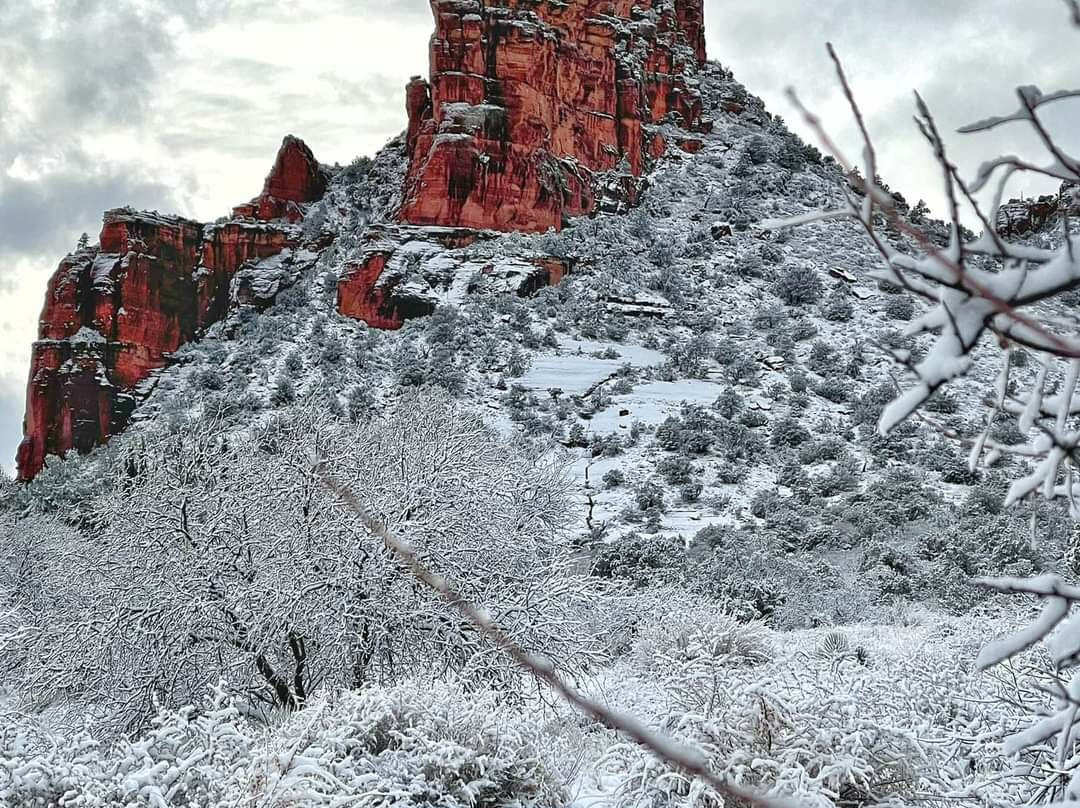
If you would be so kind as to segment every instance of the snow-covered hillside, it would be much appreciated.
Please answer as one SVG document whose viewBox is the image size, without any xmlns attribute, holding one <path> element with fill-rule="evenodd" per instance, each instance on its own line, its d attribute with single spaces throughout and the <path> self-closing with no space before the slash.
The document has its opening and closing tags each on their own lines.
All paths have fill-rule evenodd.
<svg viewBox="0 0 1080 808">
<path fill-rule="evenodd" d="M 848 186 L 838 167 L 798 140 L 722 67 L 710 63 L 698 77 L 712 133 L 666 128 L 667 154 L 650 175 L 639 207 L 571 220 L 559 234 L 489 234 L 467 247 L 427 246 L 397 254 L 406 294 L 433 296 L 437 309 L 395 331 L 378 331 L 336 312 L 338 282 L 380 237 L 394 238 L 406 157 L 403 138 L 333 174 L 326 198 L 309 209 L 302 227 L 314 266 L 281 291 L 271 308 L 241 307 L 157 374 L 127 433 L 89 456 L 51 463 L 35 482 L 12 496 L 15 508 L 91 531 L 131 503 L 150 508 L 149 494 L 131 481 L 150 465 L 192 505 L 195 522 L 214 512 L 215 485 L 234 493 L 254 485 L 267 509 L 266 487 L 296 470 L 286 462 L 224 468 L 211 459 L 253 442 L 276 458 L 275 425 L 294 423 L 296 411 L 365 428 L 423 388 L 435 388 L 490 425 L 493 451 L 562 469 L 572 505 L 557 546 L 576 574 L 619 604 L 594 626 L 612 633 L 573 669 L 586 690 L 661 725 L 706 751 L 723 775 L 818 805 L 918 804 L 1023 794 L 1027 780 L 1000 753 L 1000 740 L 1044 694 L 972 670 L 980 641 L 1017 621 L 1024 606 L 996 599 L 974 582 L 981 575 L 1028 575 L 1077 558 L 1063 509 L 1000 506 L 1018 460 L 973 474 L 959 448 L 931 425 L 915 419 L 886 438 L 875 431 L 881 408 L 896 395 L 891 351 L 925 352 L 928 338 L 904 333 L 918 311 L 909 298 L 866 277 L 879 260 L 857 226 L 840 220 L 775 232 L 761 222 L 834 205 Z M 19 742 L 0 747 L 0 794 L 30 795 L 35 778 L 79 790 L 95 778 L 114 783 L 86 805 L 117 804 L 168 771 L 195 804 L 226 804 L 274 784 L 280 804 L 331 804 L 336 785 L 365 794 L 355 804 L 380 805 L 406 798 L 443 804 L 592 804 L 597 791 L 627 805 L 717 805 L 608 729 L 582 726 L 532 690 L 516 696 L 519 714 L 455 669 L 465 691 L 396 685 L 355 696 L 326 692 L 268 732 L 253 728 L 220 694 L 209 713 L 176 713 L 174 704 L 148 739 L 87 775 L 72 740 L 56 746 L 40 726 L 25 749 L 52 749 L 34 765 Z M 930 404 L 935 418 L 959 434 L 975 434 L 985 425 L 968 421 L 994 381 L 979 371 Z M 565 261 L 572 271 L 560 284 L 519 296 L 514 283 L 480 283 L 475 276 L 509 277 L 540 255 Z M 371 497 L 381 504 L 396 484 L 354 458 Z M 423 724 L 449 704 L 463 713 L 452 732 Z M 335 427 L 318 449 L 333 455 L 352 433 Z M 476 744 L 509 727 L 505 745 L 493 751 Z M 1015 444 L 1025 437 L 1002 424 L 994 438 Z M 368 444 L 372 453 L 399 445 L 384 435 Z M 186 759 L 213 744 L 212 765 Z M 415 721 L 406 714 L 419 703 L 435 712 Z M 189 440 L 200 448 L 193 461 L 179 449 Z M 11 514 L 3 524 L 11 536 L 21 523 Z M 501 553 L 496 540 L 476 552 Z M 448 550 L 432 546 L 435 565 Z M 282 506 L 283 523 L 299 517 Z"/>
</svg>

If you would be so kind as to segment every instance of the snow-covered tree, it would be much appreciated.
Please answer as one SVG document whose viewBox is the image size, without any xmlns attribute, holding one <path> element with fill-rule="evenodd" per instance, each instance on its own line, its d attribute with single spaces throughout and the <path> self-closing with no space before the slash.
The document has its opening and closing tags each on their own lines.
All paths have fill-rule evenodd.
<svg viewBox="0 0 1080 808">
<path fill-rule="evenodd" d="M 522 674 L 470 625 L 407 575 L 386 547 L 362 529 L 312 472 L 311 458 L 318 456 L 390 526 L 410 542 L 428 565 L 483 607 L 521 644 L 570 674 L 594 662 L 605 622 L 595 613 L 596 587 L 570 574 L 562 533 L 568 516 L 564 470 L 555 460 L 501 439 L 478 419 L 442 396 L 425 393 L 406 398 L 379 418 L 359 425 L 336 420 L 319 407 L 285 409 L 245 438 L 221 439 L 203 423 L 184 434 L 157 435 L 138 475 L 124 478 L 95 503 L 92 525 L 83 535 L 47 522 L 9 524 L 1 545 L 9 558 L 0 585 L 17 616 L 11 623 L 0 678 L 39 707 L 51 703 L 120 727 L 140 726 L 160 706 L 190 705 L 222 678 L 244 695 L 250 708 L 296 709 L 315 693 L 396 680 L 404 676 L 453 674 L 468 683 L 497 685 L 512 698 L 522 685 Z M 26 588 L 21 570 L 33 567 L 33 587 Z"/>
</svg>

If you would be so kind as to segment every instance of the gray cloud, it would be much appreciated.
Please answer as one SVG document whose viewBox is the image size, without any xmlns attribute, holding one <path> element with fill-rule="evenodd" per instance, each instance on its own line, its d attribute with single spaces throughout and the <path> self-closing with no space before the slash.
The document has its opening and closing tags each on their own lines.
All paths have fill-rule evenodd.
<svg viewBox="0 0 1080 808">
<path fill-rule="evenodd" d="M 982 161 L 998 154 L 1016 152 L 1041 158 L 1042 152 L 1035 140 L 1020 127 L 1008 127 L 992 134 L 969 137 L 954 134 L 959 125 L 1017 107 L 1014 87 L 1031 82 L 1049 90 L 1080 84 L 1074 56 L 1080 34 L 1068 26 L 1065 5 L 1059 0 L 1033 0 L 1021 4 L 1010 0 L 914 0 L 901 4 L 888 0 L 820 0 L 811 7 L 802 0 L 782 0 L 744 5 L 735 13 L 722 0 L 706 0 L 711 56 L 735 70 L 736 76 L 812 143 L 813 138 L 784 96 L 785 87 L 794 86 L 804 102 L 823 115 L 828 129 L 852 157 L 860 153 L 858 137 L 825 51 L 825 42 L 832 41 L 841 55 L 881 154 L 883 177 L 911 198 L 925 197 L 940 211 L 943 197 L 937 170 L 911 120 L 915 110 L 912 91 L 918 89 L 933 110 L 965 175 L 970 176 Z M 1080 103 L 1058 109 L 1052 116 L 1067 146 L 1080 153 Z M 1016 191 L 1048 190 L 1046 183 L 1017 184 Z"/>
<path fill-rule="evenodd" d="M 22 412 L 24 405 L 23 397 L 13 389 L 0 389 L 0 473 L 13 474 L 14 470 L 14 459 L 22 434 Z"/>
<path fill-rule="evenodd" d="M 0 193 L 0 221 L 4 222 L 5 233 L 0 252 L 31 254 L 50 252 L 58 256 L 73 244 L 74 237 L 84 230 L 95 231 L 86 224 L 99 221 L 104 210 L 123 205 L 168 210 L 178 207 L 174 189 L 154 180 L 143 180 L 126 174 L 111 164 L 97 170 L 83 155 L 67 163 L 73 166 L 83 165 L 86 169 L 82 173 L 60 174 L 45 181 L 31 180 L 6 180 Z"/>
</svg>

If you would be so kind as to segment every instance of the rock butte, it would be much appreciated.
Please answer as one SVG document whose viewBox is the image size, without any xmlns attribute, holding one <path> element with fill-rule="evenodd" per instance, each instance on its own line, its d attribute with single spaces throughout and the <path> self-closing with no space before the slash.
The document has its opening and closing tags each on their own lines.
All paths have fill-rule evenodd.
<svg viewBox="0 0 1080 808">
<path fill-rule="evenodd" d="M 494 230 L 537 232 L 561 228 L 568 217 L 626 209 L 638 201 L 646 168 L 668 150 L 662 127 L 675 125 L 674 145 L 690 153 L 701 147 L 692 133 L 709 131 L 695 77 L 705 58 L 702 0 L 501 0 L 495 5 L 477 0 L 431 0 L 436 26 L 431 43 L 431 80 L 414 79 L 406 88 L 408 166 L 398 227 L 372 231 L 359 258 L 347 264 L 338 285 L 338 311 L 378 328 L 399 328 L 407 318 L 430 313 L 438 301 L 460 293 L 458 281 L 522 295 L 561 281 L 570 265 L 543 255 L 496 265 L 469 253 L 468 247 Z M 124 208 L 106 212 L 98 247 L 83 246 L 64 259 L 50 281 L 32 358 L 23 439 L 16 458 L 20 480 L 33 479 L 43 467 L 47 456 L 90 451 L 124 429 L 151 374 L 166 364 L 170 354 L 228 315 L 240 303 L 270 303 L 279 286 L 280 265 L 259 282 L 259 270 L 273 257 L 302 266 L 293 256 L 306 206 L 323 198 L 329 179 L 303 141 L 286 136 L 260 195 L 234 209 L 232 219 L 212 225 Z M 429 268 L 417 275 L 401 269 L 427 256 Z"/>
<path fill-rule="evenodd" d="M 702 101 L 696 87 L 696 73 L 706 60 L 702 0 L 507 0 L 494 6 L 477 0 L 431 0 L 436 27 L 431 42 L 431 81 L 414 78 L 406 88 L 408 173 L 399 217 L 405 224 L 476 230 L 541 232 L 562 227 L 565 219 L 602 210 L 620 211 L 637 202 L 646 167 L 667 151 L 660 124 L 675 123 L 683 130 L 706 132 L 712 124 L 702 118 Z M 407 248 L 414 236 L 406 235 L 396 243 L 384 239 L 345 269 L 338 288 L 338 311 L 379 328 L 399 328 L 409 317 L 429 313 L 433 305 L 429 296 L 401 285 L 401 273 L 387 270 L 396 249 Z M 528 276 L 517 291 L 560 281 L 567 269 L 558 262 L 548 262 L 551 270 Z M 676 146 L 691 153 L 701 150 L 702 141 L 686 134 L 675 137 Z"/>
<path fill-rule="evenodd" d="M 234 211 L 234 218 L 222 224 L 206 225 L 182 218 L 122 208 L 106 212 L 98 246 L 78 249 L 62 261 L 49 283 L 37 341 L 33 347 L 22 442 L 16 459 L 20 479 L 30 480 L 42 469 L 46 457 L 74 449 L 85 453 L 123 430 L 136 404 L 136 388 L 165 363 L 169 354 L 224 317 L 230 308 L 232 280 L 241 268 L 296 246 L 287 223 L 303 216 L 299 206 L 321 196 L 327 181 L 304 143 L 288 136 L 282 146 L 261 196 Z"/>
<path fill-rule="evenodd" d="M 505 0 L 495 6 L 475 0 L 431 0 L 437 28 L 431 42 L 431 81 L 415 78 L 407 89 L 409 170 L 401 219 L 409 223 L 541 232 L 562 226 L 565 218 L 634 202 L 647 159 L 657 153 L 655 124 L 673 115 L 689 130 L 708 128 L 692 77 L 705 59 L 702 0 Z M 617 188 L 614 200 L 603 196 Z"/>
</svg>

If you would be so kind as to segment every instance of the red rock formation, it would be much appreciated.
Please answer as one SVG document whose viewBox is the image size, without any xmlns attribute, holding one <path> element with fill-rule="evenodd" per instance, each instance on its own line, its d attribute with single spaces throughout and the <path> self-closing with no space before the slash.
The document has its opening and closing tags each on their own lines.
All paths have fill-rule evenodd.
<svg viewBox="0 0 1080 808">
<path fill-rule="evenodd" d="M 119 209 L 105 213 L 99 248 L 82 249 L 64 259 L 50 281 L 31 366 L 23 440 L 17 459 L 20 479 L 30 480 L 42 469 L 46 456 L 88 451 L 124 429 L 134 406 L 136 388 L 167 361 L 169 355 L 229 312 L 231 280 L 242 267 L 296 246 L 293 236 L 279 225 L 245 219 L 209 226 L 177 217 Z M 290 136 L 284 142 L 261 195 L 248 206 L 239 207 L 240 215 L 268 220 L 295 219 L 303 214 L 299 207 L 323 196 L 326 180 L 306 145 Z"/>
<path fill-rule="evenodd" d="M 560 228 L 564 218 L 596 210 L 600 173 L 621 171 L 637 178 L 656 147 L 644 128 L 676 112 L 687 128 L 701 127 L 701 101 L 690 79 L 705 57 L 701 0 L 503 0 L 496 7 L 474 0 L 431 0 L 437 28 L 431 46 L 431 84 L 414 78 L 407 91 L 409 122 L 407 145 L 412 157 L 400 217 L 409 223 L 531 231 Z M 629 183 L 606 181 L 604 187 L 627 188 Z"/>
<path fill-rule="evenodd" d="M 303 218 L 303 212 L 300 206 L 321 200 L 326 191 L 327 179 L 310 149 L 302 140 L 289 135 L 284 138 L 273 167 L 265 181 L 262 193 L 250 202 L 234 209 L 234 215 L 238 217 L 256 218 L 265 221 L 284 219 L 294 223 Z"/>
<path fill-rule="evenodd" d="M 347 266 L 345 275 L 339 280 L 337 308 L 341 314 L 362 321 L 375 328 L 390 330 L 400 329 L 404 324 L 405 318 L 393 301 L 391 291 L 385 286 L 377 286 L 392 252 L 377 252 L 367 255 L 363 261 Z"/>
<path fill-rule="evenodd" d="M 231 221 L 226 224 L 209 228 L 202 245 L 201 261 L 197 278 L 197 306 L 196 327 L 201 330 L 222 319 L 227 313 L 230 301 L 229 294 L 231 280 L 239 268 L 249 261 L 264 259 L 280 253 L 286 248 L 295 246 L 296 242 L 289 234 L 270 225 L 238 221 Z"/>
</svg>

